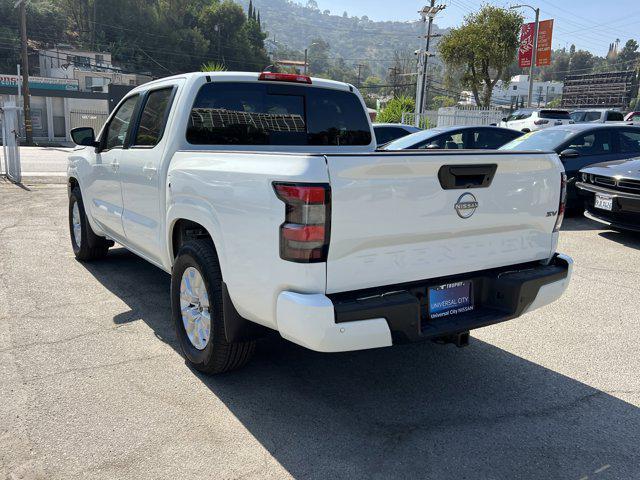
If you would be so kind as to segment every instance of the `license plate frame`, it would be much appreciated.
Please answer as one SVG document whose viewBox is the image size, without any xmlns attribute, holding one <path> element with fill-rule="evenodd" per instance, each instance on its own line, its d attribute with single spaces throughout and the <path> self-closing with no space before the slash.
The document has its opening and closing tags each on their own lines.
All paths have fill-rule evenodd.
<svg viewBox="0 0 640 480">
<path fill-rule="evenodd" d="M 602 210 L 611 211 L 613 210 L 613 197 L 609 195 L 597 193 L 596 192 L 594 200 L 594 207 Z"/>
<path fill-rule="evenodd" d="M 447 317 L 455 316 L 475 310 L 474 293 L 474 284 L 473 280 L 461 280 L 463 281 L 451 282 L 431 286 L 427 288 L 428 294 L 427 314 L 429 319 L 437 319 Z"/>
</svg>

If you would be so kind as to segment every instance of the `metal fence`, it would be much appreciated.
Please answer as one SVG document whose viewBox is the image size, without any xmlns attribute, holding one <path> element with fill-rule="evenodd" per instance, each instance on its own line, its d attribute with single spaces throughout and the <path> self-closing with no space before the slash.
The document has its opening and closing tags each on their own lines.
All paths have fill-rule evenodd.
<svg viewBox="0 0 640 480">
<path fill-rule="evenodd" d="M 488 125 L 498 123 L 504 115 L 503 111 L 499 109 L 486 109 L 479 107 L 442 107 L 435 111 L 427 111 L 422 114 L 416 114 L 412 112 L 405 112 L 402 116 L 402 123 L 408 123 L 426 128 L 467 125 L 471 126 L 478 125 Z"/>
<path fill-rule="evenodd" d="M 108 117 L 108 113 L 99 111 L 77 111 L 69 111 L 70 119 L 70 127 L 71 129 L 79 127 L 93 127 L 96 136 L 106 122 Z"/>
</svg>

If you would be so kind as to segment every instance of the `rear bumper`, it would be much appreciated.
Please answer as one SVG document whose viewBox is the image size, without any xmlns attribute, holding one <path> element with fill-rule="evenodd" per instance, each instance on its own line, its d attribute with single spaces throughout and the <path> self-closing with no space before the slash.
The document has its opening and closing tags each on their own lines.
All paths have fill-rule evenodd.
<svg viewBox="0 0 640 480">
<path fill-rule="evenodd" d="M 548 265 L 535 263 L 477 272 L 466 275 L 436 279 L 405 285 L 328 295 L 318 294 L 302 294 L 286 291 L 279 295 L 277 303 L 278 329 L 282 337 L 313 350 L 324 352 L 348 351 L 389 346 L 395 343 L 412 342 L 448 336 L 512 319 L 557 300 L 567 288 L 571 275 L 573 262 L 570 257 L 557 253 Z M 465 279 L 473 281 L 476 306 L 473 311 L 432 320 L 427 317 L 427 287 Z"/>
<path fill-rule="evenodd" d="M 576 186 L 582 199 L 583 197 L 585 210 L 584 214 L 588 218 L 613 228 L 639 232 L 640 230 L 640 195 L 631 193 L 623 192 L 582 182 L 577 182 Z M 604 194 L 613 198 L 612 211 L 598 209 L 594 207 L 594 198 L 596 193 Z"/>
</svg>

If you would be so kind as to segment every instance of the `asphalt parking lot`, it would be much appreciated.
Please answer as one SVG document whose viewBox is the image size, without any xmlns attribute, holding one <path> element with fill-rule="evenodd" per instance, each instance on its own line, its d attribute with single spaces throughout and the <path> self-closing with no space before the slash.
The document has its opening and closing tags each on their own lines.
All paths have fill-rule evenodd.
<svg viewBox="0 0 640 480">
<path fill-rule="evenodd" d="M 254 360 L 242 371 L 210 378 L 189 370 L 178 352 L 169 316 L 169 275 L 119 248 L 113 248 L 107 260 L 84 265 L 74 260 L 67 230 L 65 185 L 21 186 L 0 182 L 0 479 L 272 478 L 599 479 L 640 479 L 640 331 L 640 237 L 604 230 L 581 218 L 566 220 L 559 249 L 575 258 L 575 275 L 566 295 L 557 303 L 510 322 L 472 332 L 471 346 L 461 349 L 428 343 L 342 354 L 318 354 L 273 337 L 260 342 Z"/>
</svg>

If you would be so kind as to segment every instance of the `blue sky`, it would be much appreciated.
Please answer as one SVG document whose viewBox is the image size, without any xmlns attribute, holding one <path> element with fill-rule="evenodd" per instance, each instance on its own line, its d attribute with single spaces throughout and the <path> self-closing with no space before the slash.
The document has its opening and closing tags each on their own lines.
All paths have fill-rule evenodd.
<svg viewBox="0 0 640 480">
<path fill-rule="evenodd" d="M 634 38 L 640 42 L 640 0 L 611 0 L 607 2 L 592 0 L 529 0 L 525 2 L 541 9 L 541 19 L 554 18 L 553 47 L 558 48 L 575 44 L 578 49 L 585 49 L 599 55 L 606 54 L 609 44 L 619 38 L 622 45 L 630 38 Z M 350 16 L 356 15 L 360 17 L 366 15 L 373 20 L 411 20 L 419 18 L 417 12 L 427 1 L 404 0 L 316 0 L 321 10 L 329 9 L 334 14 L 341 14 L 346 10 Z M 480 2 L 473 0 L 441 0 L 436 4 L 446 4 L 446 9 L 438 15 L 436 22 L 440 27 L 450 27 L 459 25 L 466 14 L 477 9 Z M 521 2 L 516 1 L 497 0 L 485 2 L 500 6 L 507 6 Z M 522 8 L 526 20 L 533 20 L 533 13 L 530 9 Z M 306 0 L 297 0 L 304 4 Z"/>
</svg>

